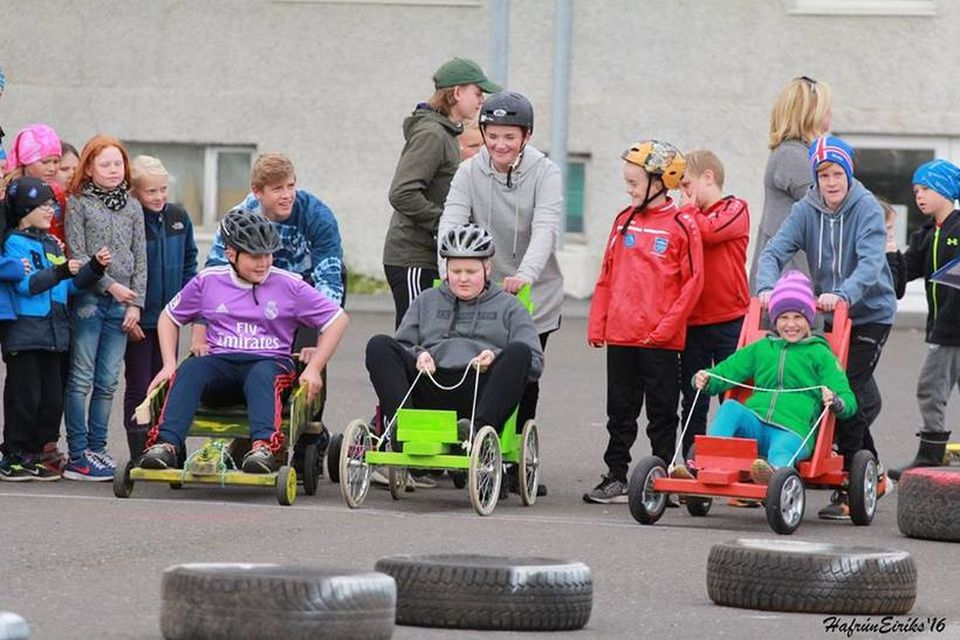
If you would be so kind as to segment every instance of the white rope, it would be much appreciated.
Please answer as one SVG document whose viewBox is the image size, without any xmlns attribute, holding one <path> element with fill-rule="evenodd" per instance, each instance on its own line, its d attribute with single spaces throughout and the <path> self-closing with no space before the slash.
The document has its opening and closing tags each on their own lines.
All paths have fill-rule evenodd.
<svg viewBox="0 0 960 640">
<path fill-rule="evenodd" d="M 472 443 L 474 432 L 475 415 L 477 403 L 480 372 L 479 356 L 470 360 L 460 380 L 451 386 L 445 386 L 439 383 L 429 371 L 418 369 L 418 373 L 398 407 L 395 413 L 388 423 L 384 432 L 377 440 L 377 447 L 379 447 L 384 438 L 388 438 L 392 428 L 398 417 L 400 410 L 408 400 L 421 376 L 425 374 L 432 383 L 438 388 L 445 391 L 451 391 L 460 387 L 466 380 L 472 367 L 476 372 L 471 412 L 469 437 L 463 448 L 469 453 L 470 443 Z"/>
<path fill-rule="evenodd" d="M 807 392 L 814 390 L 821 390 L 827 387 L 821 385 L 792 389 L 777 389 L 758 387 L 729 379 L 708 371 L 703 371 L 707 376 L 712 377 L 732 385 L 760 392 L 781 393 Z M 673 470 L 682 445 L 684 435 L 690 422 L 702 389 L 698 388 L 676 447 L 674 455 L 671 459 L 668 472 Z M 816 432 L 830 408 L 826 405 L 811 429 L 801 443 L 800 447 L 795 451 L 787 466 L 793 466 L 797 456 L 801 453 L 812 434 Z"/>
</svg>

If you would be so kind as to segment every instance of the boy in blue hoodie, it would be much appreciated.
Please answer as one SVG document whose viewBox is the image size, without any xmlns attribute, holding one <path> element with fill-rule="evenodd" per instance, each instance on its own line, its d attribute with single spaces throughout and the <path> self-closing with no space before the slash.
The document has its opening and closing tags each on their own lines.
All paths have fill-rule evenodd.
<svg viewBox="0 0 960 640">
<path fill-rule="evenodd" d="M 767 244 L 758 261 L 757 292 L 763 305 L 767 302 L 783 267 L 798 250 L 806 252 L 820 309 L 831 312 L 840 300 L 847 303 L 852 324 L 847 373 L 859 410 L 850 418 L 838 422 L 837 445 L 847 469 L 857 450 L 866 449 L 878 456 L 868 427 L 880 413 L 881 399 L 873 374 L 895 317 L 896 298 L 890 270 L 885 255 L 886 233 L 882 208 L 876 198 L 854 177 L 853 148 L 836 136 L 825 136 L 815 140 L 808 151 L 815 182 L 805 197 L 797 202 L 773 239 Z M 841 488 L 835 492 L 830 505 L 818 513 L 822 519 L 849 519 L 848 492 Z M 886 479 L 878 464 L 881 476 L 877 493 L 882 495 L 886 488 Z"/>
<path fill-rule="evenodd" d="M 48 233 L 55 211 L 55 196 L 50 186 L 41 179 L 22 177 L 8 184 L 4 209 L 5 222 L 11 229 L 4 242 L 4 255 L 18 263 L 25 259 L 30 266 L 30 275 L 21 279 L 14 287 L 12 300 L 17 319 L 3 327 L 3 356 L 7 369 L 4 391 L 4 460 L 0 467 L 0 479 L 11 481 L 40 480 L 58 480 L 61 474 L 42 462 L 44 444 L 58 440 L 64 400 L 63 382 L 64 359 L 70 343 L 69 319 L 67 309 L 68 294 L 80 287 L 90 287 L 99 280 L 110 260 L 109 250 L 102 249 L 84 266 L 77 260 L 65 260 L 56 239 Z"/>
</svg>

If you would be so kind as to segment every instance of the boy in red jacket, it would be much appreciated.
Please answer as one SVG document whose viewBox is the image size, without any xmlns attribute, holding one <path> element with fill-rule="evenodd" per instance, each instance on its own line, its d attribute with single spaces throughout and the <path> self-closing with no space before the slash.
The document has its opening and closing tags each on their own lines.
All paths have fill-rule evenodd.
<svg viewBox="0 0 960 640">
<path fill-rule="evenodd" d="M 696 434 L 705 434 L 710 398 L 703 393 L 694 408 L 692 404 L 696 393 L 690 382 L 696 372 L 715 365 L 729 357 L 736 349 L 743 320 L 750 301 L 746 268 L 746 255 L 750 230 L 748 206 L 744 200 L 731 196 L 723 197 L 724 169 L 718 157 L 710 150 L 695 150 L 686 155 L 687 167 L 680 185 L 684 195 L 683 202 L 696 207 L 695 217 L 703 242 L 703 290 L 689 317 L 686 344 L 681 357 L 682 425 L 692 409 L 693 415 L 683 439 L 682 453 L 687 454 Z"/>
<path fill-rule="evenodd" d="M 679 186 L 686 162 L 675 146 L 653 140 L 636 143 L 624 153 L 624 178 L 632 203 L 617 215 L 608 241 L 590 309 L 588 325 L 588 343 L 595 348 L 607 346 L 607 406 L 609 442 L 604 457 L 608 470 L 599 484 L 582 498 L 589 503 L 618 503 L 627 502 L 627 476 L 631 448 L 637 437 L 637 421 L 645 398 L 648 422 L 646 431 L 654 454 L 669 462 L 675 450 L 681 352 L 684 347 L 688 317 L 701 294 L 703 259 L 700 232 L 692 212 L 678 209 L 666 192 Z"/>
</svg>

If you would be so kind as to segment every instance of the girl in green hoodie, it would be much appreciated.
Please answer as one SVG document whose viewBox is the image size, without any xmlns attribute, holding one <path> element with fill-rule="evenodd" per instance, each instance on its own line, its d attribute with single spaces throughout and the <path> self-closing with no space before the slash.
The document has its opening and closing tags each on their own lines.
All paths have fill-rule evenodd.
<svg viewBox="0 0 960 640">
<path fill-rule="evenodd" d="M 824 406 L 843 419 L 856 412 L 857 404 L 843 369 L 824 337 L 812 335 L 811 327 L 815 313 L 815 304 L 810 280 L 799 271 L 789 271 L 777 282 L 770 299 L 770 317 L 775 319 L 776 333 L 743 347 L 713 368 L 699 371 L 694 377 L 694 386 L 713 396 L 751 379 L 758 389 L 742 404 L 734 400 L 723 401 L 707 435 L 726 437 L 743 437 L 757 440 L 759 457 L 751 467 L 752 479 L 759 484 L 767 484 L 775 469 L 811 457 L 815 437 L 807 438 Z M 677 467 L 673 475 L 683 477 L 689 475 L 685 468 Z"/>
</svg>

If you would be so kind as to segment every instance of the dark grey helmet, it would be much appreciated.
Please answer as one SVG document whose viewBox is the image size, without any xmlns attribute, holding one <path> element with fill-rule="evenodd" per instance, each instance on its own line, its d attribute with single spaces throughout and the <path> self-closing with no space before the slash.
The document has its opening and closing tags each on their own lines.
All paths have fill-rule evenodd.
<svg viewBox="0 0 960 640">
<path fill-rule="evenodd" d="M 439 240 L 439 255 L 444 258 L 475 258 L 486 259 L 494 255 L 495 249 L 492 236 L 484 229 L 474 224 L 466 224 L 451 229 Z"/>
<path fill-rule="evenodd" d="M 272 222 L 260 214 L 241 207 L 237 207 L 228 212 L 220 224 L 220 233 L 225 245 L 233 248 L 237 251 L 255 254 L 272 254 L 280 248 L 281 240 Z"/>
<path fill-rule="evenodd" d="M 533 129 L 534 121 L 534 114 L 532 105 L 526 97 L 519 93 L 512 91 L 502 91 L 487 97 L 482 106 L 479 121 L 481 127 L 491 124 L 519 126 L 529 131 Z"/>
</svg>

